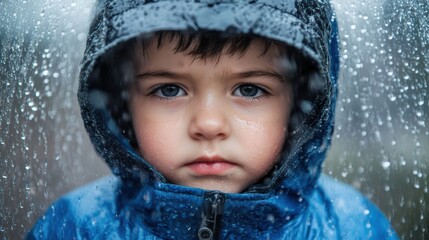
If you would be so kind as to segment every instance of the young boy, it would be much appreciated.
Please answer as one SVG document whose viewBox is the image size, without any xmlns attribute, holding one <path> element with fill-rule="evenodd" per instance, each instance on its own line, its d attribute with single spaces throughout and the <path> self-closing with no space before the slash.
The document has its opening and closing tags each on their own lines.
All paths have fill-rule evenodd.
<svg viewBox="0 0 429 240">
<path fill-rule="evenodd" d="M 29 234 L 27 238 L 46 239 L 397 239 L 396 235 L 381 212 L 360 194 L 348 187 L 320 174 L 332 133 L 338 70 L 337 22 L 328 1 L 268 1 L 264 0 L 254 1 L 145 1 L 101 0 L 97 4 L 95 17 L 91 27 L 81 73 L 79 96 L 84 122 L 93 143 L 117 177 L 104 179 L 64 196 L 53 205 Z"/>
</svg>

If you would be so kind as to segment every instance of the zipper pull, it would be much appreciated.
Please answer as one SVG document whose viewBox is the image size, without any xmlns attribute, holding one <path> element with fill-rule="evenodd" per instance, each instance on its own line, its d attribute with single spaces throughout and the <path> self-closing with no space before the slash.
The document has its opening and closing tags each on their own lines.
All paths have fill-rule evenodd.
<svg viewBox="0 0 429 240">
<path fill-rule="evenodd" d="M 223 213 L 223 207 L 225 199 L 224 193 L 219 192 L 216 191 L 212 192 L 208 192 L 204 195 L 204 199 L 202 215 L 202 223 L 198 232 L 198 236 L 200 240 L 214 240 L 218 239 L 219 235 L 221 217 Z"/>
</svg>

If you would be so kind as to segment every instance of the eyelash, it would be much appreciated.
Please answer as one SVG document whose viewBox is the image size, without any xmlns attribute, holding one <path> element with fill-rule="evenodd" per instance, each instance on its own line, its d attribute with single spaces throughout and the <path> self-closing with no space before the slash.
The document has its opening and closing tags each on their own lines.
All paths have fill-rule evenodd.
<svg viewBox="0 0 429 240">
<path fill-rule="evenodd" d="M 233 90 L 231 95 L 236 96 L 244 99 L 247 101 L 258 101 L 263 98 L 268 94 L 268 91 L 264 88 L 252 83 L 239 83 Z M 156 97 L 162 100 L 169 101 L 173 100 L 178 97 L 184 96 L 188 95 L 187 94 L 183 87 L 180 86 L 176 84 L 172 84 L 168 83 L 169 84 L 163 84 L 153 87 L 155 88 L 151 91 L 150 91 L 149 95 Z M 240 92 L 241 96 L 235 95 L 234 94 L 235 92 L 240 90 L 240 87 L 244 87 L 245 86 L 255 87 L 258 92 L 257 91 L 257 96 L 252 96 L 248 97 L 244 96 Z M 178 92 L 183 91 L 183 95 L 177 96 L 163 96 L 161 95 L 165 95 L 159 91 L 166 87 L 174 87 L 178 88 Z"/>
<path fill-rule="evenodd" d="M 170 101 L 180 96 L 161 96 L 161 92 L 163 88 L 168 87 L 174 87 L 178 88 L 178 92 L 182 91 L 185 93 L 181 96 L 186 96 L 187 94 L 183 87 L 180 86 L 176 84 L 160 84 L 162 85 L 155 86 L 155 88 L 151 91 L 150 91 L 149 95 L 156 97 L 159 99 L 167 101 Z"/>
<path fill-rule="evenodd" d="M 243 83 L 239 84 L 234 88 L 233 93 L 240 90 L 240 87 L 248 86 L 255 87 L 259 94 L 260 95 L 248 97 L 242 95 L 237 97 L 241 97 L 248 101 L 258 101 L 265 97 L 268 93 L 268 91 L 264 88 L 252 83 Z M 236 96 L 235 94 L 234 96 Z"/>
</svg>

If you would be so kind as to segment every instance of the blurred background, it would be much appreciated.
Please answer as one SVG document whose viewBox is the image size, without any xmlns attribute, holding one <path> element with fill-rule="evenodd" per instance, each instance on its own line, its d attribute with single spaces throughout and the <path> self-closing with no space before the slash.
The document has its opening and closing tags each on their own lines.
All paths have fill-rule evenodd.
<svg viewBox="0 0 429 240">
<path fill-rule="evenodd" d="M 341 59 L 340 88 L 333 145 L 325 165 L 325 173 L 350 184 L 361 191 L 382 209 L 402 239 L 429 239 L 429 103 L 429 4 L 427 0 L 373 0 L 369 1 L 333 0 L 339 18 L 341 41 Z M 66 1 L 56 0 L 6 1 L 0 1 L 0 235 L 0 239 L 21 239 L 36 220 L 57 197 L 77 187 L 110 173 L 103 161 L 95 153 L 83 127 L 76 96 L 78 84 L 79 63 L 83 53 L 93 1 L 83 0 Z"/>
</svg>

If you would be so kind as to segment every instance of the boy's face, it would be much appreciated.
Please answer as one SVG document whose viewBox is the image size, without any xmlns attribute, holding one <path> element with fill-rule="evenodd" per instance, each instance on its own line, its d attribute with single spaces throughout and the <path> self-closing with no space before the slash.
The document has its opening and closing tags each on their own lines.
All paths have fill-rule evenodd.
<svg viewBox="0 0 429 240">
<path fill-rule="evenodd" d="M 129 106 L 140 154 L 171 182 L 175 184 L 225 192 L 236 193 L 243 191 L 266 175 L 272 168 L 279 156 L 286 137 L 292 98 L 292 93 L 289 85 L 282 76 L 283 70 L 279 62 L 280 52 L 277 47 L 271 47 L 266 54 L 261 55 L 262 44 L 254 41 L 242 56 L 222 54 L 219 59 L 198 59 L 185 53 L 174 53 L 175 42 L 165 41 L 159 49 L 154 40 L 137 61 L 137 75 L 131 89 Z"/>
</svg>

